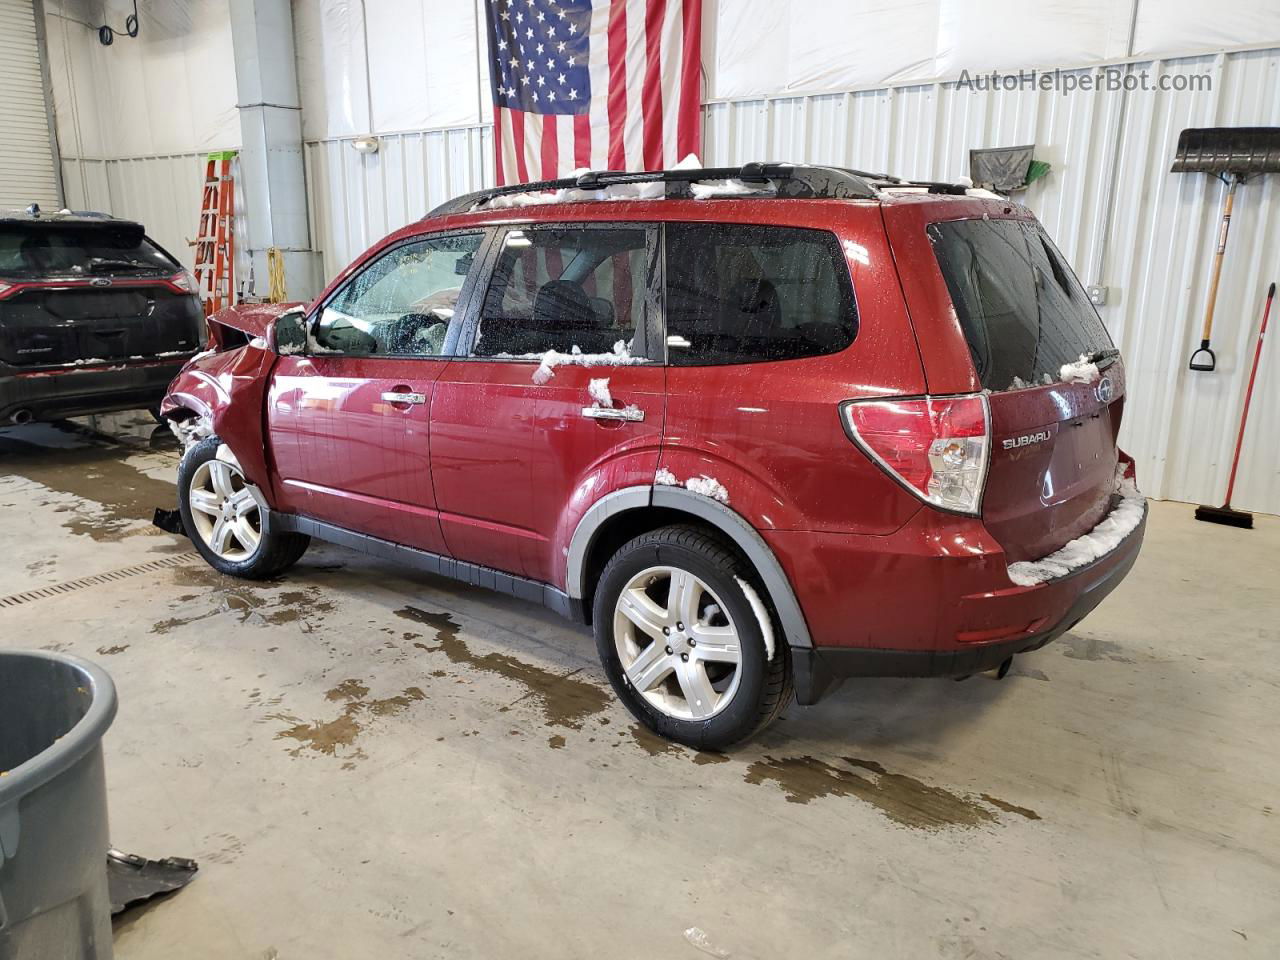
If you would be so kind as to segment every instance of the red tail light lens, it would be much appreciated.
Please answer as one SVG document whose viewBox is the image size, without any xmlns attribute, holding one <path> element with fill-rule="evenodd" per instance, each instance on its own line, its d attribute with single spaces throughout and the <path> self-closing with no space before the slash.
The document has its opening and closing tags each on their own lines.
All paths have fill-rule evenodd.
<svg viewBox="0 0 1280 960">
<path fill-rule="evenodd" d="M 843 404 L 842 412 L 850 437 L 888 473 L 925 502 L 950 511 L 978 515 L 986 477 L 990 443 L 989 415 L 985 395 L 975 394 L 960 397 L 853 401 Z"/>
<path fill-rule="evenodd" d="M 0 281 L 0 300 L 6 299 L 10 296 L 14 295 L 22 289 L 22 284 Z"/>
<path fill-rule="evenodd" d="M 170 277 L 166 280 L 166 285 L 178 293 L 188 294 L 197 292 L 198 288 L 197 280 L 187 271 L 182 271 Z"/>
</svg>

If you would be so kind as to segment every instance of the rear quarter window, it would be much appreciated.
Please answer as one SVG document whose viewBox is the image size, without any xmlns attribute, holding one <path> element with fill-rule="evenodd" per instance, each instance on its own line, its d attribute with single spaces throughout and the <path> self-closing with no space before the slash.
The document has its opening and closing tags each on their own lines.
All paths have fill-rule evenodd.
<svg viewBox="0 0 1280 960">
<path fill-rule="evenodd" d="M 1081 284 L 1038 223 L 1003 219 L 939 222 L 928 226 L 929 236 L 982 386 L 997 391 L 1057 380 L 1061 366 L 1085 355 L 1113 349 L 1111 339 Z"/>
<path fill-rule="evenodd" d="M 708 365 L 787 360 L 833 353 L 850 345 L 856 335 L 858 318 L 848 270 L 836 235 L 823 230 L 736 224 L 670 224 L 666 225 L 666 325 L 668 362 L 673 365 Z"/>
</svg>

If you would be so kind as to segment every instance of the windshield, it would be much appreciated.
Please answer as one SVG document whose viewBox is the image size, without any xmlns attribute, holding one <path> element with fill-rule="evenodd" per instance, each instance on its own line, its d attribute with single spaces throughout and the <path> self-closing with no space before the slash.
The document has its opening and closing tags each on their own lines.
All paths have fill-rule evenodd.
<svg viewBox="0 0 1280 960">
<path fill-rule="evenodd" d="M 1056 380 L 1062 365 L 1076 361 L 1083 355 L 1095 359 L 1115 353 L 1112 342 L 1088 296 L 1056 247 L 1038 224 L 1024 221 L 975 219 L 937 223 L 929 226 L 929 236 L 983 387 L 997 391 Z"/>
<path fill-rule="evenodd" d="M 111 273 L 172 274 L 181 268 L 145 237 L 136 225 L 112 225 L 15 224 L 0 225 L 0 277 L 19 278 L 37 278 L 49 276 L 86 276 Z"/>
</svg>

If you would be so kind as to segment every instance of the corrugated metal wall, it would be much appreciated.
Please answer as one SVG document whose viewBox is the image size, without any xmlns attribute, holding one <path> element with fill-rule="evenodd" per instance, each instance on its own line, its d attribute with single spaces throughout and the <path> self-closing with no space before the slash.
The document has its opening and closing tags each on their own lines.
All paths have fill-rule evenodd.
<svg viewBox="0 0 1280 960">
<path fill-rule="evenodd" d="M 196 235 L 205 171 L 205 153 L 179 154 L 110 160 L 63 157 L 62 170 L 66 206 L 76 210 L 95 210 L 133 219 L 143 223 L 151 237 L 189 268 L 193 267 L 193 248 L 187 244 Z"/>
<path fill-rule="evenodd" d="M 1130 64 L 1127 69 L 1170 78 L 1210 73 L 1211 92 L 975 92 L 937 83 L 845 92 L 712 102 L 704 107 L 706 163 L 729 164 L 763 158 L 834 163 L 933 179 L 952 179 L 966 172 L 968 148 L 1034 142 L 1054 172 L 1027 192 L 1024 201 L 1038 213 L 1086 283 L 1106 283 L 1112 293 L 1101 314 L 1127 357 L 1131 395 L 1122 440 L 1138 460 L 1142 485 L 1153 495 L 1196 502 L 1222 499 L 1248 363 L 1266 284 L 1280 273 L 1280 175 L 1249 182 L 1238 193 L 1214 336 L 1220 370 L 1210 375 L 1186 370 L 1203 311 L 1222 186 L 1208 176 L 1168 174 L 1178 132 L 1186 126 L 1280 125 L 1280 48 Z M 420 217 L 439 201 L 493 182 L 490 128 L 477 125 L 382 135 L 378 154 L 358 155 L 344 138 L 308 142 L 305 147 L 313 246 L 323 254 L 326 275 L 331 275 L 389 231 Z M 184 156 L 120 161 L 65 161 L 67 197 L 129 197 L 122 209 L 147 221 L 159 239 L 181 257 L 193 225 L 200 166 Z M 1273 344 L 1264 360 L 1234 502 L 1240 507 L 1280 514 L 1280 448 L 1266 441 L 1280 433 L 1280 371 Z"/>
</svg>

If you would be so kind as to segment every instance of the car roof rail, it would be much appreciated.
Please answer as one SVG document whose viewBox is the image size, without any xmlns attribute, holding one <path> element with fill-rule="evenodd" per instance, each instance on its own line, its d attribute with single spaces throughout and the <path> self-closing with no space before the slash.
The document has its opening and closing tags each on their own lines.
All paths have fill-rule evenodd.
<svg viewBox="0 0 1280 960">
<path fill-rule="evenodd" d="M 495 198 L 509 195 L 573 189 L 590 190 L 625 184 L 665 183 L 667 197 L 686 197 L 691 195 L 690 186 L 695 182 L 718 180 L 737 180 L 748 183 L 773 184 L 775 191 L 772 196 L 790 198 L 870 199 L 877 198 L 877 184 L 900 183 L 896 178 L 841 167 L 784 163 L 751 162 L 739 166 L 677 169 L 653 171 L 586 171 L 574 177 L 500 186 L 469 193 L 440 204 L 427 214 L 427 218 L 476 211 Z"/>
</svg>

